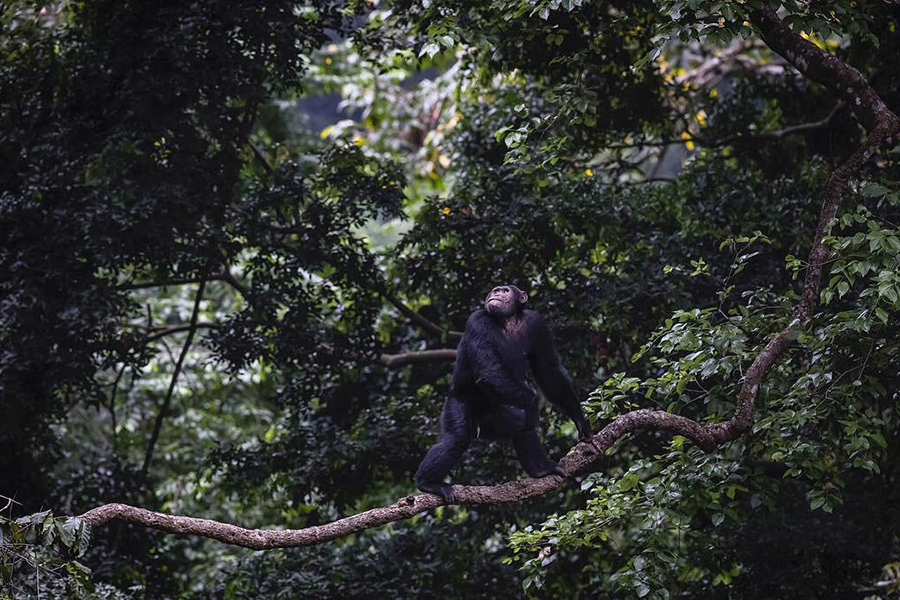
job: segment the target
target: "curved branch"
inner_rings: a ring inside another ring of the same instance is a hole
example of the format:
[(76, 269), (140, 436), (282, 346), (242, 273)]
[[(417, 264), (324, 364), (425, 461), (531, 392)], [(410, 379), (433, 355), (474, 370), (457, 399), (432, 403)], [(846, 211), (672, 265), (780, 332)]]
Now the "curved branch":
[[(391, 505), (373, 509), (323, 525), (296, 530), (271, 530), (249, 529), (207, 519), (169, 515), (123, 504), (106, 504), (85, 513), (79, 517), (94, 527), (116, 519), (153, 528), (170, 533), (197, 535), (256, 550), (315, 545), (370, 528), (409, 518), (444, 503), (439, 497), (429, 494), (417, 494), (403, 497)], [(722, 435), (710, 427), (704, 427), (687, 418), (661, 411), (639, 410), (621, 416), (593, 437), (591, 441), (578, 444), (559, 464), (568, 475), (586, 466), (606, 450), (621, 436), (642, 429), (659, 429), (678, 432), (698, 443), (702, 447), (711, 448)], [(468, 505), (510, 503), (540, 495), (562, 486), (565, 480), (557, 475), (539, 479), (524, 479), (493, 486), (469, 486), (455, 485), (454, 490), (458, 503)]]
[[(738, 396), (734, 415), (728, 421), (704, 425), (685, 417), (658, 410), (637, 410), (620, 416), (587, 441), (580, 443), (559, 463), (564, 473), (570, 474), (586, 466), (624, 435), (643, 429), (670, 431), (685, 436), (707, 452), (742, 435), (751, 426), (753, 406), (764, 378), (775, 362), (790, 346), (798, 331), (811, 318), (819, 294), (822, 268), (828, 254), (824, 239), (834, 217), (847, 182), (858, 173), (880, 146), (891, 143), (900, 130), (900, 119), (887, 108), (858, 71), (787, 30), (771, 9), (755, 13), (754, 19), (768, 45), (810, 78), (835, 88), (870, 132), (864, 144), (833, 172), (827, 183), (816, 233), (810, 253), (809, 267), (795, 320), (768, 342), (747, 370)], [(253, 530), (204, 519), (168, 515), (122, 504), (107, 504), (84, 513), (80, 518), (95, 526), (117, 519), (154, 528), (171, 533), (200, 535), (232, 544), (258, 549), (314, 545), (369, 528), (411, 517), (443, 503), (436, 495), (418, 494), (405, 497), (389, 506), (372, 509), (331, 523), (298, 530)], [(565, 479), (556, 475), (538, 479), (525, 479), (492, 486), (453, 486), (458, 503), (469, 505), (515, 502), (545, 493), (563, 485)], [(432, 323), (434, 330), (444, 330)]]
[(831, 89), (846, 102), (866, 129), (872, 131), (887, 121), (897, 121), (897, 117), (887, 106), (859, 71), (839, 58), (826, 52), (811, 42), (791, 32), (771, 8), (767, 7), (753, 13), (753, 22), (759, 29), (763, 39), (768, 46), (790, 63), (806, 77)]
[(796, 316), (804, 322), (813, 314), (819, 295), (819, 285), (823, 268), (828, 256), (828, 251), (823, 242), (837, 211), (843, 191), (848, 181), (857, 174), (879, 148), (893, 143), (900, 129), (900, 120), (888, 107), (858, 70), (836, 57), (827, 53), (811, 42), (791, 32), (770, 7), (754, 12), (753, 19), (767, 45), (793, 65), (806, 77), (830, 88), (844, 100), (869, 133), (865, 143), (833, 172), (825, 186), (823, 203), (808, 262), (810, 266), (805, 276), (803, 292)]

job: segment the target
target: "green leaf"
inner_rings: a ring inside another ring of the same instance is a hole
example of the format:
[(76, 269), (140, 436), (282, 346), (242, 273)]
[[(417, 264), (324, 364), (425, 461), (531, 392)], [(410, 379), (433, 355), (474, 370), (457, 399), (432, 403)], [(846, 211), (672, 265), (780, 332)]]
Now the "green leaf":
[(873, 182), (869, 182), (863, 186), (863, 187), (860, 191), (861, 195), (868, 197), (878, 197), (883, 196), (891, 192), (890, 190), (884, 186)]
[(427, 42), (422, 48), (419, 54), (420, 59), (423, 55), (427, 55), (430, 58), (434, 57), (440, 50), (440, 46), (434, 42)]
[(16, 523), (22, 526), (37, 525), (35, 524), (43, 523), (46, 518), (52, 513), (48, 510), (41, 512), (35, 513), (21, 517), (15, 520)]

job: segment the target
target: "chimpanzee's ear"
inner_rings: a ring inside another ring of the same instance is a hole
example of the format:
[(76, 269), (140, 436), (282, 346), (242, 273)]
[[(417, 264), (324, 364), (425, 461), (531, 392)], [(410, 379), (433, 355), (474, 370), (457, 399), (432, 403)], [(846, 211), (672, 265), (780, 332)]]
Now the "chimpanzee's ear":
[(526, 292), (520, 290), (519, 292), (518, 301), (519, 304), (524, 304), (528, 301), (528, 296)]

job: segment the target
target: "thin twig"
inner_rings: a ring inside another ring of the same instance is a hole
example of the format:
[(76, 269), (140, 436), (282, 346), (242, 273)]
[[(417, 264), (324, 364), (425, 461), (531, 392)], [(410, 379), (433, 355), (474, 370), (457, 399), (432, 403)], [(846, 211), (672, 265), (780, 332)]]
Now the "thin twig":
[(117, 421), (115, 407), (115, 401), (119, 384), (127, 366), (127, 363), (123, 362), (123, 364), (117, 375), (111, 390), (109, 402), (109, 410), (112, 423), (112, 444), (114, 453), (118, 455), (117, 433), (116, 435)]
[(202, 279), (199, 284), (195, 299), (191, 320), (191, 324), (186, 341), (183, 346), (174, 370), (167, 393), (158, 413), (147, 449), (141, 471), (141, 478), (146, 479), (153, 454), (161, 429), (163, 421), (167, 412), (176, 386), (177, 380), (196, 331), (200, 305), (206, 281)]
[(166, 336), (187, 331), (206, 328), (213, 329), (222, 326), (216, 323), (202, 323), (190, 324), (175, 325), (153, 331), (146, 339), (147, 342), (151, 342)]

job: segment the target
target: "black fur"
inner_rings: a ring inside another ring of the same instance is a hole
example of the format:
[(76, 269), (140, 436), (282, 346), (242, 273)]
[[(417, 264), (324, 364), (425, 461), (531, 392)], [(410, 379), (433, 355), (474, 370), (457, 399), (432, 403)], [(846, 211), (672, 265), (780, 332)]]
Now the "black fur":
[[(511, 439), (520, 461), (531, 477), (543, 477), (554, 473), (563, 475), (556, 462), (547, 458), (537, 434), (538, 398), (525, 382), (529, 365), (544, 395), (574, 421), (582, 438), (592, 435), (591, 428), (583, 414), (569, 376), (561, 363), (549, 329), (537, 312), (523, 308), (525, 295), (513, 286), (506, 286), (522, 299), (511, 314), (498, 311), (477, 310), (469, 317), (463, 337), (458, 347), (450, 395), (443, 408), (440, 438), (423, 459), (415, 475), (415, 480), (420, 490), (437, 494), (448, 503), (456, 502), (452, 487), (443, 480), (474, 438)], [(493, 290), (484, 303), (492, 298)]]

